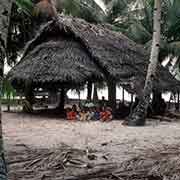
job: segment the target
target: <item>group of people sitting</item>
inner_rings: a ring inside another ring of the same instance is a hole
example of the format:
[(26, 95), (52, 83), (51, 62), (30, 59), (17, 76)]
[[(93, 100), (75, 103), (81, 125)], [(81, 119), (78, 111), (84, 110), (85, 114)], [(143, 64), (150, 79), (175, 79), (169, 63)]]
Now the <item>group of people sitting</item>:
[(112, 119), (112, 112), (111, 108), (107, 107), (82, 107), (78, 112), (76, 104), (71, 107), (73, 108), (67, 108), (66, 110), (66, 114), (67, 120), (72, 120), (72, 121), (76, 120), (83, 121), (100, 121), (104, 122), (111, 121)]

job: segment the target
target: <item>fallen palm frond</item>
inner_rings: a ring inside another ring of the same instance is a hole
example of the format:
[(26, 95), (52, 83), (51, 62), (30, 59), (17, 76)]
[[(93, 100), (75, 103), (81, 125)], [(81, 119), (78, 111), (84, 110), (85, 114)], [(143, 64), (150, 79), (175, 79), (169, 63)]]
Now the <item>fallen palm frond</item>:
[[(113, 163), (97, 163), (100, 162), (99, 156), (95, 161), (91, 161), (88, 157), (86, 151), (75, 149), (68, 146), (64, 146), (60, 148), (51, 150), (45, 149), (33, 150), (24, 146), (25, 150), (20, 152), (16, 151), (8, 153), (9, 165), (10, 166), (9, 179), (12, 180), (16, 177), (18, 179), (45, 180), (86, 180), (90, 179), (95, 180), (158, 180), (179, 180), (180, 174), (180, 148), (177, 144), (173, 146), (164, 146), (158, 149), (150, 149), (145, 151), (141, 154), (131, 159), (119, 164)], [(95, 155), (97, 155), (95, 151), (90, 153)]]

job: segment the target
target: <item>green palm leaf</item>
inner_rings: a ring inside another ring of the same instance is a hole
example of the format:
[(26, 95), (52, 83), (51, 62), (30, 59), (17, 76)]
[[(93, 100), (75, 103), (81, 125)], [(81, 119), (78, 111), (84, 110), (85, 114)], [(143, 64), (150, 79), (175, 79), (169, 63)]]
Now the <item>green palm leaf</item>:
[(30, 16), (33, 14), (34, 6), (33, 2), (30, 0), (16, 0), (15, 3), (17, 4), (19, 12), (20, 11), (21, 11)]
[(71, 15), (73, 16), (82, 18), (90, 22), (102, 22), (105, 16), (105, 15), (104, 11), (100, 8), (94, 0), (61, 0), (61, 3), (60, 3), (63, 8), (65, 14)]
[(138, 43), (143, 44), (150, 40), (151, 40), (152, 36), (150, 32), (144, 27), (140, 21), (136, 20), (137, 21), (133, 21), (133, 22), (126, 31), (126, 33), (125, 34), (131, 39)]
[(11, 85), (10, 81), (9, 81), (6, 79), (4, 79), (3, 82), (3, 87), (2, 92), (3, 94), (2, 95), (7, 97), (14, 96), (15, 96), (16, 92), (12, 85)]
[(168, 43), (167, 49), (169, 53), (169, 54), (173, 54), (175, 56), (180, 56), (180, 41), (175, 41), (171, 43)]

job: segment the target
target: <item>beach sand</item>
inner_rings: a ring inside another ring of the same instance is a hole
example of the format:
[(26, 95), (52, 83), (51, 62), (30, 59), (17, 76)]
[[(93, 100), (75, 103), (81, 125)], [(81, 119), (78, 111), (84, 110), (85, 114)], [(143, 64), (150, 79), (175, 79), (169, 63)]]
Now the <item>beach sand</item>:
[(29, 147), (37, 149), (44, 148), (56, 148), (64, 144), (65, 144), (74, 148), (83, 149), (89, 148), (95, 150), (100, 153), (106, 155), (110, 161), (117, 162), (121, 162), (141, 153), (144, 150), (151, 148), (155, 149), (166, 145), (177, 144), (180, 142), (180, 121), (172, 122), (170, 123), (166, 122), (154, 123), (150, 123), (144, 127), (128, 127), (121, 125), (122, 121), (113, 121), (108, 123), (96, 122), (71, 122), (58, 118), (50, 118), (44, 117), (37, 115), (32, 115), (11, 113), (7, 113), (3, 112), (3, 129), (5, 149), (7, 151), (16, 148), (18, 144), (23, 144)]

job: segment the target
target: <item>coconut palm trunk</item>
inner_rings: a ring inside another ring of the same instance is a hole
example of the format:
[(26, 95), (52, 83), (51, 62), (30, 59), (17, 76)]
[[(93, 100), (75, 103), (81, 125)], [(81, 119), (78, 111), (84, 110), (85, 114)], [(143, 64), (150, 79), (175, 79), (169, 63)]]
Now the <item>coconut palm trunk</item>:
[[(4, 65), (5, 53), (6, 43), (8, 28), (9, 17), (12, 1), (10, 0), (1, 0), (0, 3), (0, 95), (2, 94), (1, 91), (2, 93), (3, 75)], [(2, 123), (1, 102), (1, 96), (0, 99), (0, 180), (6, 180), (7, 178), (7, 171), (4, 156), (3, 140), (2, 131)]]
[(160, 39), (161, 23), (161, 0), (155, 0), (154, 5), (154, 16), (153, 23), (154, 21), (153, 28), (154, 28), (153, 33), (153, 39), (151, 51), (150, 62), (148, 68), (145, 84), (142, 97), (140, 97), (140, 100), (138, 105), (130, 116), (128, 124), (134, 126), (140, 126), (145, 124), (146, 114), (147, 114), (147, 110), (149, 103), (150, 100), (150, 96), (152, 92), (153, 87), (153, 83), (156, 78), (156, 72), (158, 64), (158, 60), (160, 43)]

